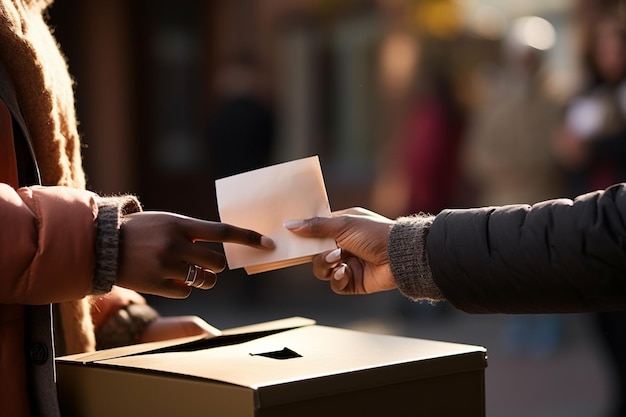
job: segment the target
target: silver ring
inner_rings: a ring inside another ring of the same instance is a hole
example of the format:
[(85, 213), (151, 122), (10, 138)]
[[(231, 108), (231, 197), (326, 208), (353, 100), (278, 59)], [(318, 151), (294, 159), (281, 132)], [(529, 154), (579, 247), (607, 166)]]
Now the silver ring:
[(195, 265), (189, 264), (189, 265), (186, 277), (184, 283), (188, 286), (193, 286), (197, 277), (199, 267)]
[(204, 277), (204, 273), (203, 276), (202, 281), (197, 284), (198, 285), (192, 285), (197, 288), (201, 288), (204, 284), (206, 280), (205, 275)]

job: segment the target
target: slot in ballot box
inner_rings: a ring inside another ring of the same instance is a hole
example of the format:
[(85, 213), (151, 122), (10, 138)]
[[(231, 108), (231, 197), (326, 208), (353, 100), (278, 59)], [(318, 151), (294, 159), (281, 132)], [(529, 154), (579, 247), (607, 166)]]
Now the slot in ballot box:
[(485, 416), (484, 372), (486, 365), (486, 351), (483, 347), (370, 333), (320, 325), (309, 319), (295, 317), (288, 319), (224, 331), (219, 336), (190, 338), (131, 346), (57, 358), (57, 382), (62, 415), (87, 417), (100, 416), (290, 416)]

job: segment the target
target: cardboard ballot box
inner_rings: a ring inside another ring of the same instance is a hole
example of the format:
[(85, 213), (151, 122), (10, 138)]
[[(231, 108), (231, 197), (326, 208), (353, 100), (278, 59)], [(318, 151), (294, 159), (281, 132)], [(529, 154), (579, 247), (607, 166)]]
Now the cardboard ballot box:
[(216, 337), (179, 339), (174, 341), (138, 345), (58, 358), (57, 363), (59, 397), (63, 416), (97, 416), (290, 416), (485, 416), (484, 372), (486, 365), (486, 350), (482, 347), (369, 333), (319, 325), (308, 319), (292, 318), (223, 332)]

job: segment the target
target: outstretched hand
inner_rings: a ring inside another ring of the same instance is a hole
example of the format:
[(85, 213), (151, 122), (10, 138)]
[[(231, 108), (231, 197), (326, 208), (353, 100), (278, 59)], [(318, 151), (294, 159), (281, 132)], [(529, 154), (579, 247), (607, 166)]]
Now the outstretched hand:
[(204, 289), (212, 288), (216, 282), (216, 274), (224, 270), (226, 263), (223, 255), (195, 242), (232, 242), (267, 250), (275, 247), (271, 239), (254, 231), (233, 226), (228, 224), (201, 220), (165, 212), (152, 212), (146, 211), (125, 216), (121, 227), (120, 254), (116, 285), (132, 289), (144, 293), (174, 298), (185, 298), (190, 294), (192, 287), (185, 283), (190, 271), (194, 271), (198, 284), (193, 287)]
[(287, 220), (284, 226), (294, 233), (304, 237), (334, 238), (339, 248), (319, 254), (313, 259), (313, 272), (318, 279), (330, 282), (332, 290), (339, 294), (367, 294), (398, 288), (391, 272), (387, 252), (387, 241), (394, 221), (371, 211), (361, 208), (353, 208), (345, 210), (334, 212), (330, 218), (317, 217), (303, 220)]

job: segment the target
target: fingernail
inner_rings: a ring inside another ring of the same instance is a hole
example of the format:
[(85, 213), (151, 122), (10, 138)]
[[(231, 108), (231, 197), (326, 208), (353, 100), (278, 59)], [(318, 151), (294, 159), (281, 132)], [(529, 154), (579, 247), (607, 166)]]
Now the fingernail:
[(328, 253), (325, 258), (324, 258), (326, 262), (330, 264), (334, 264), (340, 260), (341, 258), (341, 250), (342, 249), (338, 248)]
[(341, 280), (345, 275), (346, 268), (346, 264), (344, 264), (339, 268), (337, 269), (333, 275), (334, 279), (337, 280)]
[(292, 230), (300, 228), (304, 223), (302, 220), (286, 220), (283, 222), (283, 226), (288, 229)]
[(273, 240), (270, 238), (266, 236), (262, 236), (260, 242), (262, 246), (269, 249), (273, 249), (275, 248), (275, 244)]

